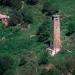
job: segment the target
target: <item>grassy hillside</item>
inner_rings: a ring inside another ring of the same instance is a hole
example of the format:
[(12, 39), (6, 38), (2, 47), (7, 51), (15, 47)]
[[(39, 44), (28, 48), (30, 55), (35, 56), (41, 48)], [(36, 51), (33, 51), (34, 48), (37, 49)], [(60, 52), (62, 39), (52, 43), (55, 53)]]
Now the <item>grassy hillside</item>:
[[(69, 75), (65, 73), (70, 73), (72, 74), (70, 75), (74, 75), (75, 69), (75, 34), (75, 1), (73, 0), (39, 0), (39, 2), (38, 3), (34, 5), (26, 4), (25, 0), (22, 3), (21, 7), (17, 7), (18, 5), (14, 8), (15, 5), (9, 6), (2, 4), (0, 4), (0, 11), (4, 12), (11, 17), (11, 22), (9, 26), (7, 27), (5, 27), (0, 21), (0, 75), (36, 75), (61, 75), (63, 72), (64, 74), (65, 75)], [(49, 5), (48, 5), (51, 10), (47, 10), (50, 12), (50, 11), (54, 11), (54, 9), (56, 9), (60, 11), (56, 14), (59, 14), (61, 19), (61, 33), (62, 47), (62, 51), (61, 51), (53, 57), (49, 55), (48, 54), (46, 50), (45, 43), (49, 41), (51, 41), (51, 35), (50, 35), (52, 30), (51, 29), (51, 25), (52, 25), (51, 21), (51, 17), (49, 14), (47, 17), (45, 13), (42, 13), (43, 6), (45, 3), (49, 3)], [(65, 38), (65, 34), (68, 33), (72, 32), (73, 30), (74, 32), (71, 36), (72, 38), (72, 42), (66, 41)], [(49, 64), (51, 64), (55, 67), (50, 67), (46, 65)], [(14, 0), (17, 1), (19, 2), (19, 0)], [(39, 36), (37, 35), (39, 32)], [(16, 4), (16, 2), (13, 3)], [(41, 30), (38, 29), (42, 28), (41, 29)], [(7, 66), (8, 64), (8, 68)], [(73, 71), (73, 74), (72, 73)]]

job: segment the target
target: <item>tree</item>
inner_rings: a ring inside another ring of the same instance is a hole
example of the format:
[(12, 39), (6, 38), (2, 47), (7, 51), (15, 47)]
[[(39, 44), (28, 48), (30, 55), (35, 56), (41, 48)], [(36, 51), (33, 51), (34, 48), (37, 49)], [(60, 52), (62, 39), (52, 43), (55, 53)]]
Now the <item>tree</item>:
[[(0, 56), (0, 75), (6, 75), (6, 74), (8, 71), (12, 73), (13, 68), (15, 71), (16, 64), (15, 66), (15, 62), (13, 58), (9, 56), (6, 55), (2, 56), (4, 55)], [(15, 67), (13, 67), (14, 65)], [(10, 75), (9, 73), (8, 75)]]
[(10, 26), (17, 26), (15, 25), (19, 24), (23, 27), (27, 28), (29, 24), (31, 24), (33, 19), (32, 16), (32, 14), (28, 7), (27, 8), (25, 7), (19, 10), (20, 11), (14, 10), (13, 10), (10, 16), (9, 25)]
[(37, 32), (37, 37), (39, 42), (41, 42), (45, 43), (49, 41), (50, 41), (50, 37), (51, 29), (50, 31), (51, 27), (50, 22), (50, 18), (47, 17), (40, 27), (39, 28)]
[(70, 17), (69, 19), (68, 17), (68, 20), (66, 24), (67, 26), (67, 33), (69, 33), (69, 35), (73, 35), (71, 34), (74, 33), (75, 31), (75, 27), (74, 22), (75, 24), (74, 17)]
[(27, 3), (25, 4), (32, 5), (36, 5), (37, 4), (39, 0), (23, 0)]
[(48, 71), (44, 69), (42, 70), (40, 75), (60, 75), (58, 70), (56, 68), (52, 68), (54, 69), (51, 69)]
[(0, 5), (8, 6), (18, 10), (19, 9), (20, 9), (22, 4), (20, 3), (22, 3), (21, 0), (0, 0)]
[[(65, 53), (62, 55), (63, 57), (60, 57), (58, 60), (57, 58), (53, 60), (55, 61), (53, 62), (55, 66), (60, 72), (61, 75), (66, 75), (70, 74), (71, 75), (73, 70), (74, 70), (75, 66), (74, 62), (75, 62), (74, 56), (75, 58), (74, 54)], [(63, 55), (64, 55), (65, 56), (63, 56)], [(67, 59), (67, 60), (66, 61), (66, 59)], [(60, 62), (59, 63), (59, 61), (60, 61)]]
[(51, 2), (45, 2), (43, 6), (42, 12), (44, 13), (48, 16), (50, 16), (59, 12), (59, 11), (58, 7)]

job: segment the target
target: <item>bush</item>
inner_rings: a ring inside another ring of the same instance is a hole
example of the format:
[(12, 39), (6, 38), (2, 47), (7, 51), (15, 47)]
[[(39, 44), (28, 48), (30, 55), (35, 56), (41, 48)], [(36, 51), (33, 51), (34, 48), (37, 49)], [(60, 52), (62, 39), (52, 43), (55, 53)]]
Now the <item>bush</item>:
[(34, 5), (38, 3), (38, 0), (25, 0), (27, 4), (32, 5)]
[(3, 5), (10, 6), (10, 0), (0, 0), (0, 5)]
[(4, 75), (8, 70), (15, 69), (14, 67), (15, 63), (14, 59), (11, 57), (6, 55), (2, 55), (1, 57), (0, 55), (0, 75)]
[(21, 25), (26, 27), (30, 24), (32, 23), (33, 19), (32, 13), (30, 9), (25, 7), (18, 12), (20, 16)]
[(33, 18), (32, 20), (32, 15), (30, 10), (26, 8), (24, 8), (18, 11), (14, 10), (13, 11), (10, 16), (9, 25), (10, 26), (14, 26), (18, 24), (22, 25), (23, 27), (27, 27), (30, 23), (31, 25)]
[(21, 23), (21, 18), (20, 13), (19, 13), (15, 10), (11, 13), (9, 21), (9, 26), (15, 26), (20, 23)]
[(73, 70), (72, 75), (75, 75), (75, 70)]
[(0, 0), (0, 5), (8, 6), (13, 8), (16, 9), (20, 9), (21, 7), (21, 0)]
[(45, 3), (44, 3), (42, 11), (44, 13), (48, 16), (50, 16), (59, 12), (59, 10), (57, 6), (52, 3), (48, 2), (47, 2)]
[(21, 3), (22, 0), (9, 0), (11, 1), (10, 4), (11, 4), (10, 7), (12, 7), (14, 9), (19, 10), (21, 8), (22, 4), (22, 1)]
[(51, 34), (50, 30), (51, 32), (50, 27), (51, 27), (50, 24), (50, 18), (46, 18), (42, 25), (40, 26), (37, 32), (37, 38), (39, 42), (41, 42), (45, 43), (49, 41), (50, 41), (50, 32)]
[(51, 69), (48, 71), (44, 69), (44, 71), (43, 69), (40, 75), (60, 75), (58, 70), (56, 68), (52, 68), (54, 69)]
[(38, 60), (39, 65), (43, 64), (47, 64), (48, 62), (48, 52), (44, 49), (42, 50), (41, 51), (39, 57), (39, 62)]

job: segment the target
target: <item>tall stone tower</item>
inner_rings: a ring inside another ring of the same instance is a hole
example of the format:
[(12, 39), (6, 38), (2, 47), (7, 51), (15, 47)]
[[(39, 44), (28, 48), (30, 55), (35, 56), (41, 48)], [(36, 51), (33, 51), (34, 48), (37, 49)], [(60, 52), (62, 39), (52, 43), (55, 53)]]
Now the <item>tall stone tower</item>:
[(58, 15), (53, 15), (52, 18), (52, 26), (53, 30), (52, 35), (52, 44), (51, 55), (54, 55), (60, 51), (61, 44), (60, 35), (60, 16)]

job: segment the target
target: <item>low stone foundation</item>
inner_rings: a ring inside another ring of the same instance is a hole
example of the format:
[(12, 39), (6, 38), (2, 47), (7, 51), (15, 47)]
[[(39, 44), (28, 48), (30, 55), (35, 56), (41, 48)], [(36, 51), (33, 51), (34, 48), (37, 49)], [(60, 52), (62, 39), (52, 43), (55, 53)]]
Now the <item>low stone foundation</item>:
[(50, 49), (52, 48), (47, 48), (48, 52), (51, 56), (53, 56), (59, 52), (60, 50), (60, 48)]

